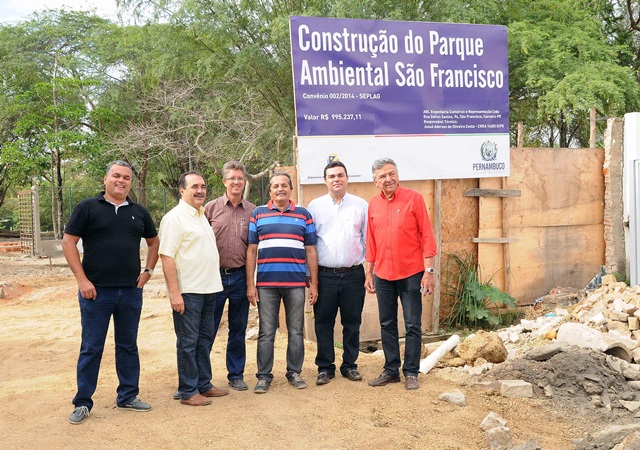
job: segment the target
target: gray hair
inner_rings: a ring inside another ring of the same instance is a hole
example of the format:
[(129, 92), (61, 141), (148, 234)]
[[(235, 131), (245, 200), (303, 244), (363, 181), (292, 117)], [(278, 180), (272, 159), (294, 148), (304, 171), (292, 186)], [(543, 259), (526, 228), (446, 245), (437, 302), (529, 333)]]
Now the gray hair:
[(396, 169), (397, 171), (397, 165), (393, 159), (389, 158), (379, 158), (374, 161), (372, 165), (372, 175), (375, 174), (375, 171), (380, 169), (384, 166), (388, 164), (389, 164), (393, 165)]
[(232, 160), (227, 162), (223, 165), (222, 170), (223, 179), (227, 179), (227, 177), (228, 173), (232, 170), (238, 170), (243, 172), (243, 176), (246, 180), (247, 176), (247, 172), (245, 167), (244, 164), (238, 161), (237, 161)]
[(121, 166), (129, 168), (133, 172), (132, 168), (130, 164), (124, 161), (120, 160), (116, 160), (109, 163), (108, 164), (106, 168), (106, 175), (108, 176), (113, 166), (118, 165), (116, 166)]
[(274, 172), (269, 179), (269, 187), (271, 187), (272, 182), (273, 178), (274, 178), (278, 176), (286, 176), (288, 180), (290, 189), (291, 188), (292, 190), (293, 188), (292, 180), (290, 174), (289, 174), (285, 172)]

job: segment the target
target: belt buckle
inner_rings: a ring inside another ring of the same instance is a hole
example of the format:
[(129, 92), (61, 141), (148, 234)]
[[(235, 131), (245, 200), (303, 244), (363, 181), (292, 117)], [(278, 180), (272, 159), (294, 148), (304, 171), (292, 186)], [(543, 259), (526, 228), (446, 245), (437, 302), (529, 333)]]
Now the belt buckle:
[(222, 269), (223, 274), (225, 275), (229, 275), (233, 273), (233, 269), (228, 269), (224, 268), (226, 269)]

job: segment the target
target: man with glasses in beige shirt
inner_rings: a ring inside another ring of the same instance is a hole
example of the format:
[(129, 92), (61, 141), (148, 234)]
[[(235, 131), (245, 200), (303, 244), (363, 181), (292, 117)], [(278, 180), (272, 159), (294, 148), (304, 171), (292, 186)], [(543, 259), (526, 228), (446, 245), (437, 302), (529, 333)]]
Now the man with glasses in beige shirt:
[(215, 324), (214, 339), (219, 328), (225, 305), (228, 298), (228, 335), (226, 353), (226, 362), (228, 383), (234, 390), (243, 391), (249, 389), (243, 378), (246, 359), (246, 351), (245, 336), (248, 319), (249, 303), (247, 296), (246, 273), (245, 269), (249, 221), (256, 206), (243, 198), (247, 175), (245, 166), (239, 161), (229, 161), (222, 167), (223, 181), (226, 191), (223, 195), (205, 204), (205, 214), (215, 234), (220, 258), (220, 273), (224, 290), (216, 294)]

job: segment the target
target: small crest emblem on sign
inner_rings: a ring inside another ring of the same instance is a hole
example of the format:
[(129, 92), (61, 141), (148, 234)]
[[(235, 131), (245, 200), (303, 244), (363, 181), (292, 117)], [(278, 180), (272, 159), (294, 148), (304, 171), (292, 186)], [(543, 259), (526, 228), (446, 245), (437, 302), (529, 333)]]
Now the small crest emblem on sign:
[(492, 161), (497, 158), (497, 154), (498, 148), (496, 143), (491, 141), (487, 141), (482, 144), (481, 149), (481, 156), (484, 161)]

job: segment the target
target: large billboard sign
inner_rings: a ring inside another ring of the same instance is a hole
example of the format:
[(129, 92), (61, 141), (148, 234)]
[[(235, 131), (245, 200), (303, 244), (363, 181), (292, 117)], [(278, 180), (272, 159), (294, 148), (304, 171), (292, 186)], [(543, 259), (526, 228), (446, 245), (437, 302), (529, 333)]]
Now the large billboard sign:
[(493, 177), (509, 175), (509, 128), (507, 32), (503, 26), (302, 17), (290, 17), (290, 25), (298, 148), (298, 166), (301, 183), (321, 183), (323, 169), (327, 162), (337, 158), (346, 164), (352, 181), (371, 181), (371, 162), (380, 157), (392, 157), (398, 165), (401, 178), (407, 180)]

